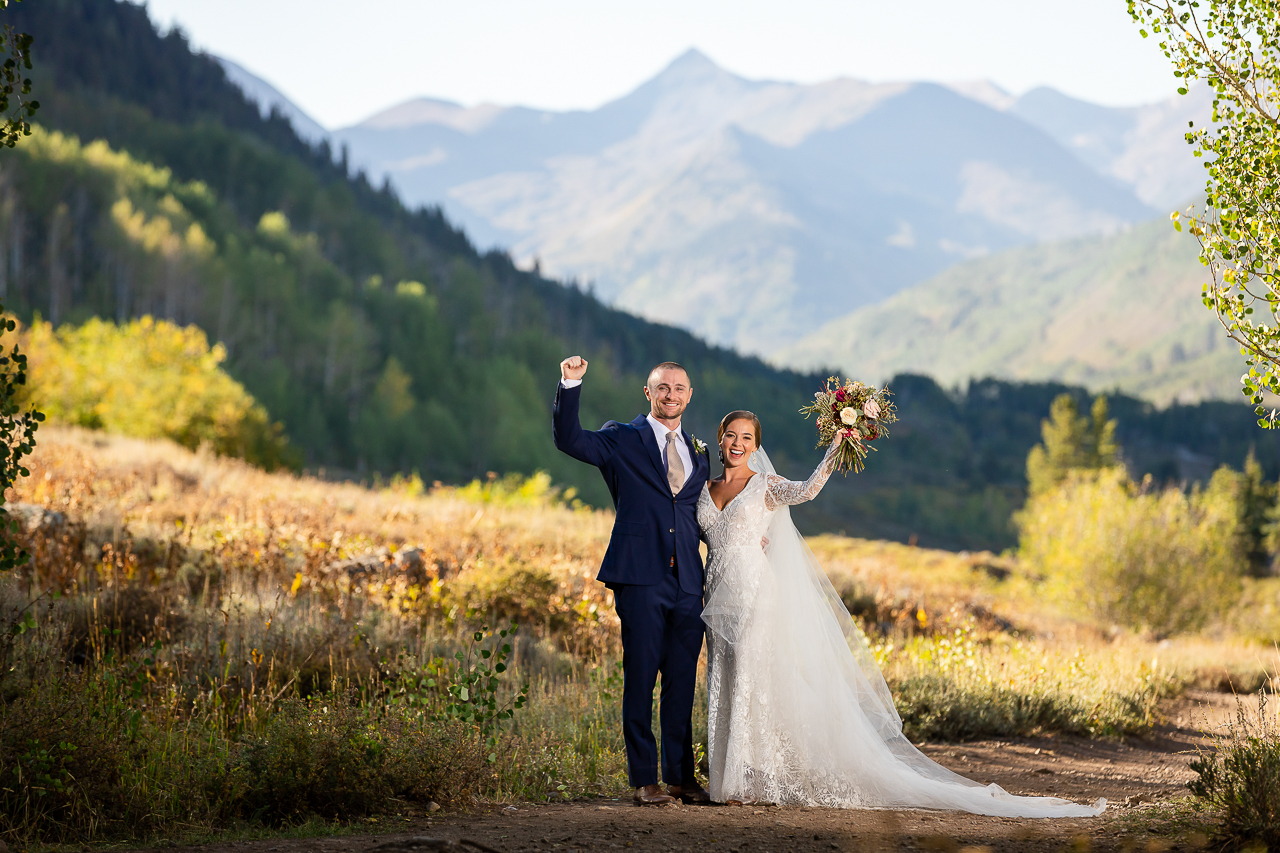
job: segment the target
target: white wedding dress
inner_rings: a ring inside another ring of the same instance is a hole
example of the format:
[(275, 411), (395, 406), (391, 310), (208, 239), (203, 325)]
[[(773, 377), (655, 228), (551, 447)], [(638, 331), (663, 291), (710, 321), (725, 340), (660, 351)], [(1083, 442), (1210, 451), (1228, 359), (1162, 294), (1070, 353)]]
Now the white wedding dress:
[(734, 800), (846, 808), (930, 808), (1012, 817), (1075, 817), (1099, 815), (1106, 800), (1087, 806), (1059, 798), (1014, 796), (994, 784), (983, 785), (953, 773), (929, 759), (907, 740), (886, 684), (862, 636), (791, 520), (787, 506), (814, 499), (835, 467), (831, 451), (806, 482), (788, 481), (775, 474), (763, 450), (757, 450), (750, 461), (756, 476), (720, 511), (704, 487), (696, 515), (709, 546), (704, 614), (709, 636), (709, 697), (708, 750), (711, 797), (718, 802)]

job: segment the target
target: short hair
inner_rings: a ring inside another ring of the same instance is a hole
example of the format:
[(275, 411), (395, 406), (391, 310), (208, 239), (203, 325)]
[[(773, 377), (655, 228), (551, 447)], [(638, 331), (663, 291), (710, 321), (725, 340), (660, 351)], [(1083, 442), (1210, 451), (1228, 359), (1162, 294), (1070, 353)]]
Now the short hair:
[(717, 434), (717, 445), (722, 440), (725, 433), (732, 422), (738, 420), (750, 420), (754, 424), (756, 446), (759, 447), (762, 442), (762, 429), (760, 420), (754, 413), (744, 410), (735, 410), (724, 416), (719, 426)]
[(646, 386), (652, 387), (651, 383), (655, 374), (663, 370), (667, 370), (672, 369), (684, 372), (687, 378), (689, 377), (688, 371), (681, 365), (673, 361), (666, 361), (657, 365), (651, 369), (646, 380)]

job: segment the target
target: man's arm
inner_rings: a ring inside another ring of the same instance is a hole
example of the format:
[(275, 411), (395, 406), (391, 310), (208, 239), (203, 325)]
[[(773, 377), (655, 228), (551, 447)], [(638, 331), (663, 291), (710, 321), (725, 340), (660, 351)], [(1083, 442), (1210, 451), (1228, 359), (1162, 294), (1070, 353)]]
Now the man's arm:
[(581, 382), (587, 368), (587, 361), (577, 356), (573, 356), (561, 362), (562, 380), (558, 387), (553, 407), (553, 438), (556, 448), (580, 461), (599, 467), (611, 458), (616, 449), (616, 437), (612, 429), (599, 432), (582, 430), (579, 417), (579, 401), (581, 393)]

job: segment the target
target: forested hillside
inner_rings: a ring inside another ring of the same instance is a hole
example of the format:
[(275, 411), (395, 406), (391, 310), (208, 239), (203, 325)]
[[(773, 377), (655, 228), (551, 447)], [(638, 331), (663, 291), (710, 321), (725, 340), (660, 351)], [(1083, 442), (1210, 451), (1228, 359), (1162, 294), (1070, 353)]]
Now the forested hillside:
[[(417, 469), (425, 479), (457, 480), (494, 471), (547, 469), (597, 503), (608, 499), (599, 477), (551, 447), (548, 406), (562, 356), (581, 349), (593, 362), (592, 391), (584, 402), (584, 420), (595, 423), (640, 411), (643, 375), (652, 364), (670, 358), (689, 363), (699, 392), (693, 428), (702, 435), (713, 429), (715, 413), (742, 406), (793, 413), (817, 381), (707, 346), (688, 334), (605, 308), (587, 294), (516, 269), (503, 253), (480, 254), (432, 208), (408, 211), (387, 189), (375, 189), (321, 147), (309, 148), (278, 116), (264, 120), (211, 58), (192, 53), (179, 33), (160, 37), (140, 6), (108, 0), (50, 0), (11, 8), (8, 20), (34, 36), (41, 123), (71, 136), (40, 135), (3, 162), (4, 291), (9, 307), (28, 318), (38, 312), (56, 325), (97, 315), (120, 320), (144, 314), (199, 325), (228, 348), (228, 369), (283, 425), (309, 465), (353, 473)], [(808, 426), (786, 417), (773, 430), (780, 448), (807, 448)]]
[(1199, 299), (1206, 273), (1198, 260), (1199, 245), (1190, 234), (1175, 232), (1166, 216), (1114, 235), (1022, 247), (963, 263), (872, 306), (831, 321), (792, 346), (781, 356), (789, 365), (857, 365), (871, 377), (886, 378), (902, 371), (923, 372), (949, 384), (980, 376), (1076, 383), (1098, 390), (1117, 388), (1159, 402), (1238, 398), (1239, 350)]
[[(687, 424), (696, 435), (711, 439), (720, 413), (745, 406), (762, 415), (768, 447), (783, 471), (800, 477), (815, 460), (813, 426), (795, 413), (821, 382), (819, 376), (782, 371), (602, 305), (586, 292), (516, 269), (504, 253), (481, 254), (433, 208), (409, 210), (388, 189), (377, 189), (324, 148), (307, 147), (278, 116), (263, 119), (211, 58), (192, 53), (180, 34), (158, 35), (141, 7), (112, 0), (42, 0), (9, 7), (5, 19), (35, 36), (36, 86), (44, 130), (0, 158), (0, 294), (20, 316), (73, 324), (95, 316), (121, 321), (146, 314), (199, 326), (228, 350), (227, 368), (283, 426), (310, 469), (357, 477), (416, 470), (428, 480), (463, 481), (486, 473), (544, 469), (597, 505), (609, 500), (598, 475), (552, 449), (548, 411), (560, 357), (578, 351), (592, 361), (582, 420), (590, 425), (640, 412), (642, 375), (657, 361), (673, 358), (689, 366), (696, 391)], [(1010, 543), (1009, 512), (1022, 501), (1023, 462), (1058, 386), (976, 382), (964, 392), (945, 392), (927, 378), (895, 379), (903, 421), (871, 461), (869, 476), (840, 481), (797, 517), (803, 526), (966, 547), (998, 547)], [(1253, 438), (1252, 421), (1237, 407), (1223, 405), (1157, 412), (1135, 399), (1113, 406), (1136, 468), (1168, 478), (1200, 477), (1220, 461), (1239, 466)], [(1271, 476), (1280, 460), (1258, 450)]]
[[(284, 211), (267, 211), (249, 226), (202, 181), (185, 181), (97, 141), (86, 146), (63, 134), (40, 131), (5, 164), (0, 199), (9, 255), (4, 283), (9, 305), (25, 316), (39, 312), (56, 324), (99, 316), (121, 320), (145, 314), (199, 325), (227, 347), (229, 369), (281, 421), (310, 464), (357, 472), (417, 470), (426, 478), (458, 479), (492, 471), (550, 469), (560, 478), (596, 491), (596, 479), (556, 453), (550, 444), (547, 405), (561, 357), (571, 348), (586, 348), (594, 368), (588, 420), (639, 410), (643, 370), (665, 357), (680, 358), (695, 366), (704, 415), (745, 402), (767, 411), (787, 399), (792, 410), (815, 380), (775, 371), (701, 344), (686, 333), (655, 326), (604, 308), (585, 294), (515, 271), (502, 255), (482, 258), (447, 251), (407, 230), (397, 235), (374, 221), (352, 223), (367, 230), (359, 248), (372, 254), (359, 278), (329, 256), (319, 235), (294, 229)], [(778, 435), (794, 447), (802, 424)]]

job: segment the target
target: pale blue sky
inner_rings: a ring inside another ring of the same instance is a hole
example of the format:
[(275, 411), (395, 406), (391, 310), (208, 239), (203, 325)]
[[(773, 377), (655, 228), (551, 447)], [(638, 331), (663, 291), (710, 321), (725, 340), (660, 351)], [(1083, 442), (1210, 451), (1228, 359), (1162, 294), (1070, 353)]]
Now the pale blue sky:
[(344, 126), (408, 98), (424, 95), (465, 103), (519, 104), (550, 109), (592, 108), (628, 92), (690, 47), (697, 47), (722, 66), (747, 78), (813, 82), (843, 76), (876, 81), (989, 79), (1016, 94), (1038, 85), (1049, 85), (1080, 98), (1110, 105), (1139, 104), (1171, 96), (1177, 84), (1153, 40), (1142, 40), (1127, 14), (1125, 0), (698, 0), (270, 0), (148, 0), (152, 17), (163, 25), (180, 24), (197, 47), (228, 57), (268, 80), (327, 128)]

